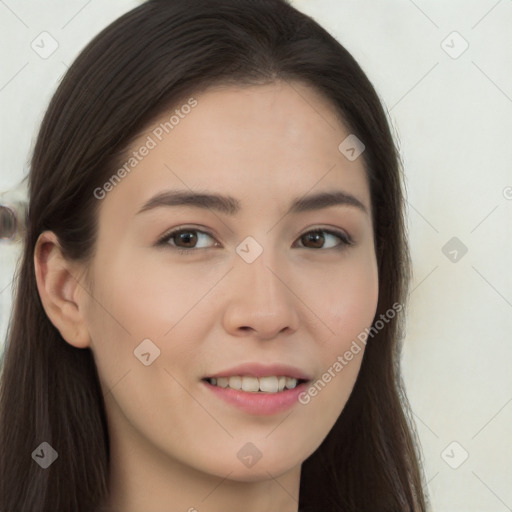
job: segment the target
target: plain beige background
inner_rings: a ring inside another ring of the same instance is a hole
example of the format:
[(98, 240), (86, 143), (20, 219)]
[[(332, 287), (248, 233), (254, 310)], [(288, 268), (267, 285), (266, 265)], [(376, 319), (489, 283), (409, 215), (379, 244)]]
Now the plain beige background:
[[(387, 110), (404, 163), (408, 204), (408, 221), (414, 273), (403, 356), (404, 378), (418, 429), (433, 511), (439, 512), (504, 512), (512, 509), (512, 378), (509, 370), (512, 357), (512, 271), (512, 67), (512, 0), (491, 0), (438, 2), (433, 0), (295, 0), (291, 3), (316, 19), (354, 55), (375, 86)], [(40, 121), (60, 78), (83, 46), (107, 24), (140, 2), (132, 0), (53, 0), (42, 3), (35, 0), (0, 0), (1, 56), (0, 83), (1, 136), (0, 167), (0, 192), (12, 190), (24, 176)], [(0, 334), (4, 340), (11, 304), (11, 282), (20, 247), (0, 242)]]

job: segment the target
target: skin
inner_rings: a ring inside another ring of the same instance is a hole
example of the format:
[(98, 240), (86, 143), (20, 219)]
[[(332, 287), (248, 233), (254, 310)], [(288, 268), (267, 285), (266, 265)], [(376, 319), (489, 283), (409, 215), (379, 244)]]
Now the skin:
[[(92, 261), (82, 264), (64, 259), (54, 234), (46, 231), (39, 238), (35, 253), (38, 289), (47, 314), (67, 342), (78, 348), (91, 347), (105, 395), (111, 442), (111, 490), (106, 509), (127, 512), (195, 511), (212, 512), (243, 509), (248, 512), (297, 512), (301, 464), (320, 445), (342, 411), (357, 378), (364, 349), (306, 405), (296, 403), (289, 410), (268, 416), (251, 415), (217, 398), (200, 379), (245, 362), (282, 363), (297, 366), (316, 380), (350, 348), (353, 339), (373, 322), (378, 300), (378, 275), (371, 215), (347, 204), (284, 216), (291, 200), (320, 191), (343, 190), (357, 197), (371, 211), (370, 195), (362, 157), (350, 162), (337, 148), (350, 133), (333, 114), (334, 108), (312, 88), (299, 83), (278, 82), (262, 86), (213, 88), (196, 96), (197, 105), (100, 203), (97, 246)], [(162, 207), (136, 214), (146, 201), (160, 191), (180, 188), (227, 194), (239, 200), (242, 208), (236, 216), (188, 206)], [(197, 247), (212, 247), (179, 252), (177, 236), (158, 248), (157, 240), (172, 228), (183, 226), (199, 230)], [(344, 246), (336, 236), (325, 234), (324, 246), (302, 235), (323, 227), (345, 232), (354, 240), (354, 246)], [(249, 265), (234, 250), (249, 235), (262, 246), (264, 252)], [(134, 355), (134, 349), (147, 337), (160, 349), (160, 356), (147, 367)], [(263, 456), (253, 467), (244, 466), (236, 455), (248, 441), (254, 444)], [(171, 116), (167, 112), (132, 144), (129, 152), (141, 147), (153, 128)]]

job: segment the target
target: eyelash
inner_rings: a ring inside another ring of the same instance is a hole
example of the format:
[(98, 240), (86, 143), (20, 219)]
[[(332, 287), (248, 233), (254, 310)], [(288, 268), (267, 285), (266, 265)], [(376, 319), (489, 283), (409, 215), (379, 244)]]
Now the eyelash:
[[(194, 252), (204, 250), (213, 249), (216, 247), (190, 248), (174, 246), (168, 243), (173, 237), (181, 233), (194, 232), (205, 234), (212, 238), (215, 238), (211, 233), (195, 228), (180, 227), (170, 231), (165, 234), (157, 241), (156, 245), (169, 247), (174, 250), (182, 252)], [(342, 250), (347, 247), (355, 245), (353, 241), (349, 235), (341, 231), (323, 228), (307, 231), (298, 238), (298, 240), (307, 235), (313, 233), (326, 233), (337, 237), (342, 241), (337, 247), (331, 247), (327, 249), (320, 248), (311, 250), (321, 251), (324, 250)], [(308, 249), (308, 247), (298, 247), (302, 249)]]

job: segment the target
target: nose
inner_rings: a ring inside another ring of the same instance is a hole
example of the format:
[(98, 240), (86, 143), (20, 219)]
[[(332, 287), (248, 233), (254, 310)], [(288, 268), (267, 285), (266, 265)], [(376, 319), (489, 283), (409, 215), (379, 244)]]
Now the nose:
[(236, 261), (234, 270), (230, 273), (230, 281), (225, 285), (229, 288), (227, 305), (223, 318), (224, 329), (234, 336), (251, 336), (264, 340), (273, 339), (281, 333), (291, 334), (297, 330), (299, 322), (297, 307), (298, 300), (293, 291), (288, 272), (283, 269), (283, 265), (278, 266), (275, 262), (269, 266), (265, 257), (265, 251), (252, 263), (248, 263), (240, 258)]

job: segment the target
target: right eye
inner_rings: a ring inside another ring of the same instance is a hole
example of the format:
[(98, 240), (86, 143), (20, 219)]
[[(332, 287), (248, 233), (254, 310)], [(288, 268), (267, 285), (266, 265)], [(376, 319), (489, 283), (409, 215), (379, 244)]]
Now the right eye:
[(210, 233), (194, 228), (179, 227), (168, 232), (157, 242), (157, 245), (167, 245), (174, 249), (189, 249), (196, 250), (212, 248), (221, 245), (216, 241), (211, 247), (196, 247), (199, 240), (204, 239), (208, 237), (213, 239), (213, 237)]

